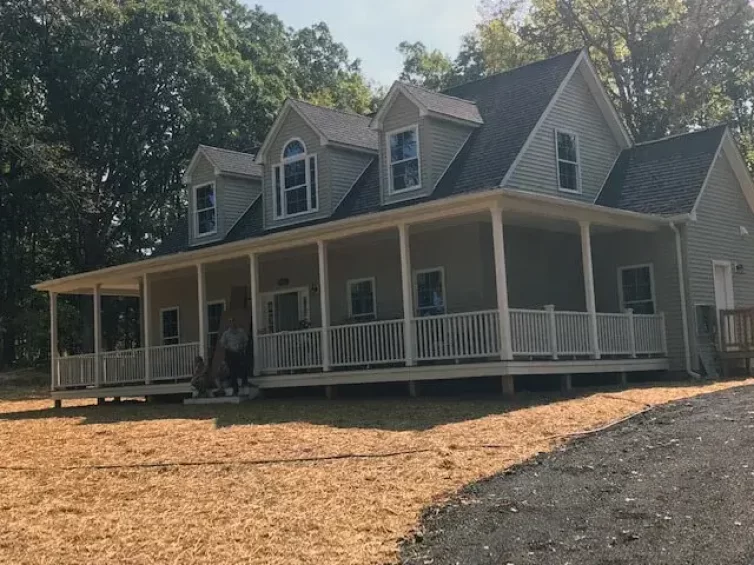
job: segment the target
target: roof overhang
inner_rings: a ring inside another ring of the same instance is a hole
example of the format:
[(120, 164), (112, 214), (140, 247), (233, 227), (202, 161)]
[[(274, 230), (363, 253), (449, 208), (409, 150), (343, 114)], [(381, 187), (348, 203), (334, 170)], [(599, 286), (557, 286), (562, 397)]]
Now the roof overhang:
[(194, 266), (200, 263), (210, 263), (247, 256), (251, 253), (265, 253), (312, 244), (320, 240), (327, 241), (394, 228), (401, 224), (418, 224), (451, 217), (469, 215), (495, 207), (501, 207), (503, 211), (527, 213), (548, 218), (589, 223), (621, 229), (644, 231), (655, 231), (670, 224), (671, 218), (616, 209), (579, 201), (571, 201), (558, 197), (508, 189), (490, 188), (476, 192), (343, 219), (266, 235), (256, 238), (185, 251), (177, 254), (154, 258), (43, 282), (32, 286), (36, 290), (63, 293), (77, 293), (79, 289), (90, 289), (99, 284), (104, 288), (137, 288), (139, 279), (146, 274), (163, 272)]
[(267, 134), (263, 143), (255, 157), (255, 162), (259, 164), (263, 162), (272, 143), (290, 113), (294, 112), (319, 136), (321, 145), (327, 144), (328, 140), (324, 134), (308, 117), (298, 110), (293, 100), (288, 97), (284, 103), (281, 109), (275, 119), (272, 126)]
[(201, 157), (206, 158), (214, 168), (215, 177), (220, 174), (220, 170), (215, 162), (211, 158), (205, 150), (204, 145), (199, 145), (192, 158), (182, 177), (183, 184), (190, 184), (193, 171)]

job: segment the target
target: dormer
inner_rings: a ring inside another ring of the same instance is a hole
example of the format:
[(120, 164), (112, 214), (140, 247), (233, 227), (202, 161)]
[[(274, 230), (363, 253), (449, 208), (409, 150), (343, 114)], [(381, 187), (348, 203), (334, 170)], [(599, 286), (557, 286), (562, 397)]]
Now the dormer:
[(188, 188), (188, 236), (190, 245), (201, 245), (222, 240), (250, 206), (262, 193), (262, 168), (254, 162), (255, 154), (238, 152), (204, 145), (200, 145), (185, 172), (183, 179)]
[(289, 98), (283, 106), (256, 157), (257, 164), (263, 166), (265, 173), (263, 183), (265, 227), (269, 229), (326, 218), (330, 216), (364, 170), (377, 156), (377, 134), (369, 128), (369, 118), (357, 114), (316, 106)]
[(387, 204), (430, 195), (443, 175), (474, 130), (484, 123), (479, 111), (473, 102), (396, 81), (391, 88), (385, 100), (369, 126), (378, 133), (380, 157), (380, 179), (382, 203)]

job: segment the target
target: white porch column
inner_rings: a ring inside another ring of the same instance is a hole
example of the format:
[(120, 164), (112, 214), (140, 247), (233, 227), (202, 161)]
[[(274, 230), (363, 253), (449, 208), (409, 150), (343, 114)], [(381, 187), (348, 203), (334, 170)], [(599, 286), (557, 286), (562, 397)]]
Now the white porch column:
[(496, 280), (497, 303), (499, 315), (499, 331), (501, 343), (500, 356), (502, 360), (509, 360), (513, 359), (509, 305), (508, 297), (503, 225), (502, 218), (502, 210), (498, 204), (490, 208), (492, 224), (494, 256)]
[(399, 232), (400, 255), (401, 263), (402, 294), (404, 323), (404, 339), (405, 361), (407, 366), (412, 366), (415, 364), (414, 357), (414, 339), (412, 321), (414, 309), (413, 305), (411, 260), (410, 256), (409, 227), (407, 224), (403, 223), (398, 226)]
[(317, 241), (318, 249), (319, 271), (319, 285), (321, 320), (321, 346), (323, 371), (330, 371), (330, 342), (329, 338), (330, 332), (330, 316), (329, 283), (329, 276), (327, 254), (327, 243), (322, 240)]
[(148, 275), (144, 273), (142, 281), (142, 315), (143, 337), (142, 345), (144, 352), (144, 375), (146, 384), (151, 384), (152, 378), (151, 349), (151, 293)]
[(51, 389), (54, 390), (59, 383), (58, 380), (58, 358), (59, 354), (58, 343), (58, 331), (57, 308), (57, 293), (51, 291), (49, 294), (50, 320), (50, 350), (51, 372)]
[(587, 311), (589, 315), (589, 334), (592, 354), (595, 359), (599, 359), (601, 355), (599, 350), (595, 296), (591, 244), (590, 223), (582, 220), (580, 224), (582, 255), (583, 276), (585, 287), (585, 298)]
[(206, 293), (205, 266), (201, 263), (197, 263), (197, 281), (198, 303), (199, 338), (200, 354), (206, 361), (208, 355), (207, 346), (207, 314)]
[(94, 288), (93, 297), (93, 309), (94, 325), (93, 323), (94, 339), (95, 369), (95, 386), (100, 386), (102, 374), (101, 359), (101, 340), (102, 336), (101, 329), (101, 287), (98, 283)]
[(250, 287), (251, 327), (252, 358), (253, 360), (253, 376), (258, 376), (260, 373), (260, 353), (258, 345), (259, 327), (259, 316), (262, 314), (259, 310), (260, 305), (259, 300), (259, 280), (258, 257), (256, 253), (249, 253), (250, 269)]

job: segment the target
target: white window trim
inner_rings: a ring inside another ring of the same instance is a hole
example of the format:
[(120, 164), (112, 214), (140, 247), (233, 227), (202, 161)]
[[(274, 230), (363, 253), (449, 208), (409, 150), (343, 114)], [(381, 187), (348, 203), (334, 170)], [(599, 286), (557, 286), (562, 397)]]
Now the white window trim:
[[(408, 127), (404, 127), (389, 131), (385, 133), (385, 148), (388, 167), (387, 175), (388, 177), (388, 191), (390, 195), (401, 195), (421, 190), (422, 186), (422, 172), (420, 140), (418, 123)], [(414, 131), (416, 140), (416, 156), (418, 168), (418, 173), (419, 185), (398, 190), (394, 190), (392, 169), (394, 164), (399, 164), (413, 159), (406, 159), (393, 163), (392, 160), (390, 139), (393, 136), (407, 131)]]
[(166, 346), (165, 341), (166, 337), (164, 334), (164, 328), (163, 313), (170, 311), (176, 311), (177, 327), (177, 336), (170, 336), (169, 335), (168, 339), (174, 339), (177, 337), (178, 341), (176, 344), (167, 344), (170, 345), (177, 345), (181, 343), (181, 337), (180, 312), (180, 308), (177, 306), (170, 307), (162, 308), (160, 310), (159, 324), (160, 323), (160, 346)]
[[(222, 304), (223, 306), (223, 313), (225, 313), (227, 309), (226, 299), (219, 299), (217, 300), (209, 301), (206, 303), (207, 313), (206, 311), (207, 317), (207, 321), (209, 321), (209, 311), (210, 307), (215, 305)], [(220, 334), (220, 327), (217, 332), (213, 332), (209, 331), (209, 325), (207, 333), (208, 337), (214, 333)]]
[[(556, 173), (557, 182), (559, 191), (572, 194), (582, 194), (582, 172), (580, 152), (580, 143), (578, 133), (564, 129), (556, 128), (555, 133)], [(577, 176), (577, 189), (574, 190), (562, 187), (560, 176), (560, 169), (559, 165), (562, 160), (565, 163), (576, 165)], [(573, 136), (575, 141), (576, 153), (576, 162), (560, 158), (558, 144), (558, 134)]]
[[(350, 279), (346, 280), (346, 294), (348, 309), (348, 313), (349, 319), (353, 319), (355, 320), (372, 318), (376, 320), (377, 316), (376, 277), (364, 277), (366, 278)], [(351, 293), (352, 286), (364, 282), (370, 282), (372, 290), (372, 312), (364, 314), (354, 315), (352, 308)]]
[[(299, 314), (300, 320), (305, 320), (311, 323), (311, 304), (309, 287), (290, 287), (262, 293), (259, 294), (260, 306), (260, 311), (264, 316), (263, 320), (266, 327), (266, 318), (267, 312), (265, 307), (268, 301), (273, 300), (277, 294), (298, 293), (299, 309)], [(274, 333), (283, 333), (281, 332), (271, 332)]]
[[(272, 167), (271, 172), (271, 182), (273, 194), (273, 215), (274, 219), (279, 220), (297, 217), (314, 213), (319, 211), (320, 197), (319, 190), (318, 159), (316, 153), (310, 154), (305, 143), (297, 136), (286, 141), (282, 147), (280, 157), (280, 163)], [(300, 189), (302, 186), (306, 187), (308, 209), (304, 211), (291, 214), (286, 213), (286, 194), (288, 190)], [(294, 163), (302, 159), (305, 163), (305, 185), (298, 185), (295, 187), (285, 188), (285, 165)], [(288, 158), (283, 157), (285, 149), (289, 144), (297, 141), (304, 147), (304, 153)], [(309, 158), (314, 160), (314, 171), (316, 183), (317, 207), (311, 207), (312, 189), (312, 182)], [(280, 171), (280, 177), (283, 201), (278, 203), (278, 192), (275, 175), (278, 170)], [(277, 213), (278, 207), (279, 203), (281, 214)]]
[(645, 268), (649, 267), (651, 291), (651, 297), (654, 313), (658, 313), (656, 294), (654, 271), (653, 263), (643, 263), (641, 264), (619, 266), (617, 270), (617, 280), (619, 303), (621, 312), (625, 312), (627, 308), (625, 304), (622, 281), (622, 276), (624, 271)]
[[(217, 202), (217, 190), (215, 182), (208, 182), (193, 186), (193, 194), (194, 222), (194, 231), (196, 239), (210, 236), (217, 234), (219, 220)], [(214, 230), (202, 233), (199, 232), (199, 211), (215, 210), (214, 211), (215, 219), (215, 226)], [(209, 186), (212, 187), (214, 203), (212, 208), (203, 208), (199, 210), (197, 206), (197, 193), (199, 189)]]
[(445, 268), (442, 266), (433, 267), (420, 269), (415, 269), (413, 272), (413, 291), (414, 315), (417, 316), (420, 314), (418, 300), (418, 275), (438, 271), (440, 272), (442, 289), (443, 291), (443, 304), (444, 314), (448, 314), (447, 291), (445, 275)]

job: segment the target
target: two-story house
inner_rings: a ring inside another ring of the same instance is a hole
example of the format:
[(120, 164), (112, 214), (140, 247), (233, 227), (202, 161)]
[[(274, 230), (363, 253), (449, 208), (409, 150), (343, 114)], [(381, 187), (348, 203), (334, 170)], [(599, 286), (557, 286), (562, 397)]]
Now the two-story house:
[[(585, 51), (575, 51), (437, 93), (402, 83), (394, 84), (375, 116), (365, 117), (288, 99), (256, 155), (200, 146), (184, 174), (190, 200), (187, 215), (155, 253), (145, 260), (40, 283), (36, 288), (51, 293), (52, 393), (56, 399), (184, 392), (195, 355), (211, 356), (230, 309), (251, 333), (255, 382), (262, 387), (290, 387), (390, 381), (407, 381), (412, 391), (421, 380), (500, 376), (504, 392), (512, 393), (514, 376), (534, 379), (543, 374), (614, 373), (624, 376), (632, 371), (703, 371), (713, 340), (716, 311), (754, 301), (754, 186), (729, 130), (723, 126), (637, 145), (611, 104)], [(142, 307), (142, 348), (125, 351), (101, 351), (99, 299), (107, 294), (140, 296)], [(57, 348), (56, 296), (61, 293), (94, 295), (95, 351), (66, 357)]]

